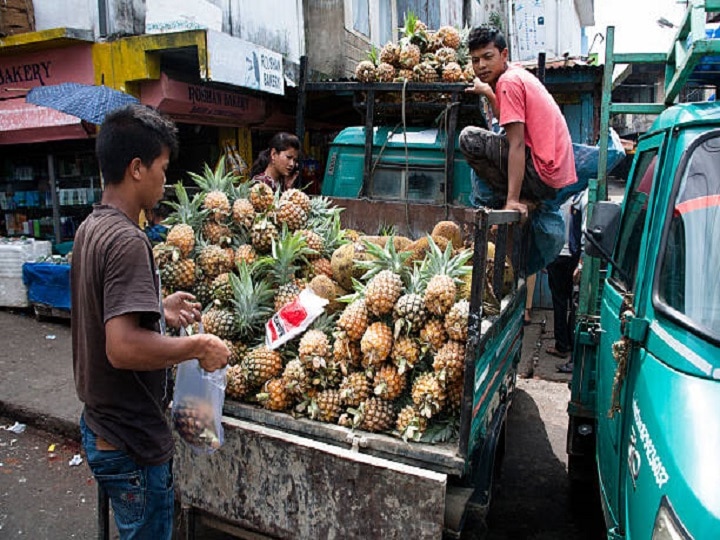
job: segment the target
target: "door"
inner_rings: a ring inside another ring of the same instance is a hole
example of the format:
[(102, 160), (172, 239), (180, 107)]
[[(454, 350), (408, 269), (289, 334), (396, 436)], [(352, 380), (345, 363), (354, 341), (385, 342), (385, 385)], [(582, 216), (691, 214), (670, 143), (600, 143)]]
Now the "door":
[(633, 351), (627, 338), (623, 338), (622, 317), (626, 312), (635, 313), (635, 300), (640, 293), (641, 277), (645, 274), (637, 269), (643, 267), (645, 259), (645, 243), (653, 213), (648, 210), (653, 186), (662, 168), (662, 156), (659, 152), (664, 138), (663, 134), (641, 141), (628, 182), (623, 209), (622, 220), (614, 253), (614, 258), (620, 268), (610, 268), (601, 301), (601, 333), (597, 369), (597, 446), (599, 475), (608, 522), (617, 526), (621, 515), (621, 470), (625, 468), (624, 461), (625, 450), (621, 444), (623, 420), (628, 413), (625, 406), (625, 389), (628, 385), (627, 377), (631, 373), (630, 366), (633, 360)]

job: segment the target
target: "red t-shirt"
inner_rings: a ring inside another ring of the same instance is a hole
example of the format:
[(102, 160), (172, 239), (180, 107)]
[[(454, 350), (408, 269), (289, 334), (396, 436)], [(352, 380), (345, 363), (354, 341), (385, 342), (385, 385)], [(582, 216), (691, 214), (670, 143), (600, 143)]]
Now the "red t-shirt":
[(534, 166), (540, 177), (546, 184), (554, 188), (561, 188), (577, 181), (572, 143), (566, 122), (556, 102), (539, 80), (519, 65), (510, 65), (504, 74), (498, 79), (496, 87), (496, 100), (500, 113), (499, 123), (503, 126), (516, 122), (524, 123), (525, 143), (530, 148)]
[(98, 205), (79, 228), (75, 238), (71, 268), (72, 323), (71, 327), (75, 384), (79, 399), (84, 403), (84, 418), (91, 430), (144, 465), (157, 465), (171, 459), (174, 446), (172, 434), (164, 415), (169, 399), (168, 370), (136, 371), (115, 368), (109, 362), (106, 352), (105, 323), (113, 317), (131, 313), (139, 313), (141, 326), (159, 332), (160, 306), (159, 285), (152, 253), (152, 248), (145, 233), (122, 212), (110, 206)]

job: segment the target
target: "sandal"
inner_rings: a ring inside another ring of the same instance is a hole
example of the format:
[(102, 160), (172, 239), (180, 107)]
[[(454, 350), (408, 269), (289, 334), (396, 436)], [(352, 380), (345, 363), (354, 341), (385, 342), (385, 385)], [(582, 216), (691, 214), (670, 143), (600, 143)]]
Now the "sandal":
[(524, 318), (523, 322), (524, 326), (529, 326), (532, 322), (532, 313), (531, 308), (526, 308), (524, 311)]
[(546, 353), (556, 357), (558, 358), (565, 359), (569, 357), (570, 355), (570, 351), (560, 351), (554, 347), (550, 347), (546, 348)]

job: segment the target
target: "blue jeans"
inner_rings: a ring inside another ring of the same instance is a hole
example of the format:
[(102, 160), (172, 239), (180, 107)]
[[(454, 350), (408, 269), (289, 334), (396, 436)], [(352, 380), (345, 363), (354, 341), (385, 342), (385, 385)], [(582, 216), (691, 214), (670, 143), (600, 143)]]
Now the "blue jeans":
[(106, 491), (112, 505), (115, 521), (122, 540), (170, 540), (172, 536), (174, 504), (172, 461), (156, 466), (143, 466), (138, 464), (125, 452), (117, 450), (98, 450), (96, 444), (97, 437), (81, 416), (80, 423), (83, 446), (85, 450), (88, 464), (96, 480)]

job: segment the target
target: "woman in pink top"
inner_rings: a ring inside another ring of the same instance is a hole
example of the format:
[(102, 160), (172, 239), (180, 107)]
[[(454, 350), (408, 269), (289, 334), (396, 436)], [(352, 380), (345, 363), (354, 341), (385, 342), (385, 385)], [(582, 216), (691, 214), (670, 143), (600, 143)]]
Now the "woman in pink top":
[(251, 167), (251, 181), (256, 182), (262, 182), (268, 185), (275, 191), (279, 189), (283, 191), (292, 188), (297, 177), (300, 143), (296, 135), (285, 132), (279, 132), (272, 137), (268, 148), (262, 151)]
[(460, 135), (460, 147), (468, 162), (478, 175), (498, 194), (505, 197), (504, 209), (517, 210), (524, 216), (541, 201), (552, 200), (559, 189), (577, 181), (571, 139), (565, 119), (554, 100), (537, 78), (521, 67), (508, 64), (508, 51), (504, 35), (494, 27), (483, 25), (472, 30), (469, 36), (469, 48), (474, 71), (476, 77), (467, 92), (485, 96), (506, 133), (500, 134), (474, 126), (465, 127)]

